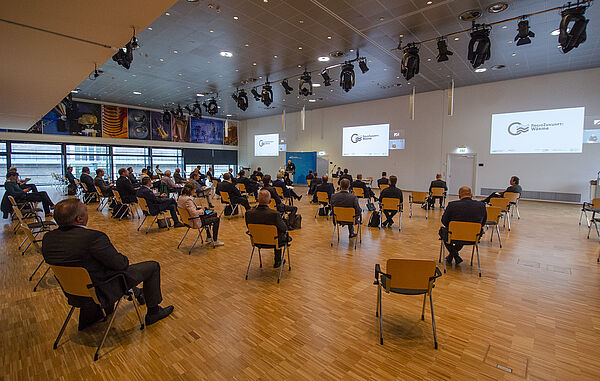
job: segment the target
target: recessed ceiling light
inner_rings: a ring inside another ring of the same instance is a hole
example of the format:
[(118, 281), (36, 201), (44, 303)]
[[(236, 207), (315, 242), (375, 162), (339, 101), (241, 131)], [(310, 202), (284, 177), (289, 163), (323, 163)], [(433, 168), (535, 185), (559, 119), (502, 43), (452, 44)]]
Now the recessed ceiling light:
[(75, 88), (77, 89), (71, 90), (71, 93), (75, 93), (75, 94), (79, 93), (80, 89), (79, 88)]
[(326, 62), (330, 60), (331, 59), (327, 56), (320, 56), (319, 58), (318, 56), (318, 61), (322, 62)]
[(458, 37), (455, 37), (454, 40), (457, 41), (461, 38)]
[(305, 22), (303, 20), (299, 20), (299, 23), (302, 24)]
[(313, 83), (313, 87), (319, 87), (322, 85), (318, 83)]
[(274, 55), (273, 58), (278, 58), (278, 56), (276, 55)]
[(427, 3), (425, 4), (429, 5), (433, 4), (433, 1), (427, 1)]
[(379, 21), (383, 21), (386, 19), (383, 17), (379, 17)]
[(228, 114), (225, 116), (229, 117), (232, 117), (232, 114)]
[(243, 46), (248, 47), (250, 45), (247, 43)]
[(509, 44), (512, 44), (514, 42), (511, 40), (506, 42)]
[(350, 49), (350, 52), (354, 52), (354, 49)]
[(232, 17), (235, 19), (233, 20), (237, 20), (240, 18), (237, 16)]
[(152, 27), (148, 27), (147, 29), (152, 31), (154, 29)]
[(190, 87), (192, 86), (187, 86), (188, 89), (192, 88)]
[(174, 50), (173, 52), (174, 54), (178, 54), (178, 50)]
[(212, 30), (209, 30), (210, 33), (214, 33), (214, 30), (210, 29)]
[(168, 12), (165, 12), (166, 17), (167, 16), (168, 16), (172, 15)]
[(313, 103), (317, 101), (314, 99), (309, 99), (309, 102)]
[(501, 28), (503, 29), (507, 29), (509, 27), (505, 25)]
[(202, 93), (197, 93), (196, 96), (202, 97), (205, 95)]
[(142, 93), (138, 91), (133, 91), (133, 94), (137, 95), (141, 95)]
[(507, 9), (508, 8), (508, 4), (505, 2), (497, 2), (488, 6), (487, 11), (490, 13), (499, 13)]
[(427, 60), (428, 62), (431, 61), (431, 58), (428, 58)]
[(263, 0), (264, 3), (268, 3), (268, 0)]
[(513, 58), (515, 55), (516, 57), (516, 53), (512, 53)]
[(257, 63), (255, 62), (252, 63), (253, 66), (257, 66)]
[(231, 57), (234, 55), (230, 52), (226, 51), (221, 51), (220, 54), (221, 56), (230, 58)]
[(327, 39), (331, 40), (332, 38), (332, 36), (327, 36)]
[(554, 30), (551, 32), (551, 35), (556, 36), (560, 34), (560, 30), (558, 29)]
[(136, 77), (136, 74), (132, 74), (132, 77)]
[(481, 73), (486, 71), (488, 69), (484, 68), (478, 68), (474, 70), (477, 73)]
[(477, 9), (472, 9), (464, 12), (459, 15), (459, 20), (469, 22), (474, 21), (481, 17), (481, 11)]
[(299, 48), (298, 46), (298, 50), (301, 50), (304, 49), (300, 46)]
[(162, 62), (165, 60), (162, 58), (161, 58), (158, 60)]
[(303, 66), (299, 64), (300, 65), (296, 65), (300, 68)]

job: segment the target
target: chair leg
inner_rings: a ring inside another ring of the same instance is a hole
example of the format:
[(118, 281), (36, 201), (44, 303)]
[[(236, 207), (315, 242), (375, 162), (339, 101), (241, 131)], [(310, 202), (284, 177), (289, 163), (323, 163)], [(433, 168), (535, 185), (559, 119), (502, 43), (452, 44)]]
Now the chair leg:
[(254, 253), (255, 249), (254, 245), (253, 247), (249, 263), (246, 275), (245, 276), (246, 281), (248, 278), (248, 276), (250, 268)]
[(379, 303), (379, 318), (380, 338), (380, 345), (383, 345), (383, 336), (382, 317), (382, 296), (381, 285), (379, 285), (379, 291), (378, 295)]
[(45, 277), (48, 272), (49, 272), (50, 268), (51, 267), (48, 267), (36, 284), (33, 289), (33, 292), (36, 292), (37, 288)]
[(285, 245), (282, 251), (282, 255), (278, 278), (277, 281), (277, 283), (280, 283), (280, 280), (284, 263), (285, 261), (286, 250), (286, 246)]
[(141, 222), (140, 225), (139, 225), (137, 230), (139, 231), (140, 229), (143, 225), (147, 218), (147, 217), (145, 214), (144, 217)]
[(480, 278), (482, 273), (481, 270), (480, 257), (479, 252), (478, 245), (475, 245), (475, 249), (477, 254), (477, 258), (478, 266), (479, 276)]
[(262, 249), (258, 248), (259, 260), (259, 267), (262, 268), (262, 259), (261, 250)]
[(423, 303), (422, 307), (422, 311), (421, 320), (425, 320), (424, 319), (425, 306), (427, 297), (427, 293), (425, 294), (424, 295)]
[(508, 227), (508, 231), (512, 230), (511, 229), (510, 213), (508, 211), (506, 215)]
[[(337, 226), (338, 225), (334, 224), (333, 234), (332, 236), (331, 245), (329, 246), (333, 246), (334, 238), (335, 238), (335, 234)], [(588, 239), (589, 237), (589, 232), (588, 234)]]
[(432, 319), (432, 323), (434, 339), (434, 348), (437, 349), (438, 349), (437, 335), (436, 331), (436, 327), (434, 314), (434, 310), (431, 291), (429, 292), (430, 306)]
[(101, 341), (94, 355), (94, 361), (97, 361), (99, 357), (99, 353), (104, 344), (109, 331), (112, 325), (118, 310), (119, 305), (122, 298), (120, 298), (117, 302), (114, 310), (109, 321), (109, 323), (105, 331)]
[(472, 267), (473, 263), (473, 259), (475, 250), (475, 245), (473, 245), (472, 255), (471, 258), (470, 264)]
[(517, 218), (520, 219), (520, 216), (518, 206), (518, 201), (515, 205), (516, 215), (517, 213)]
[(412, 218), (412, 202), (409, 202), (409, 218)]
[(181, 244), (182, 244), (183, 241), (190, 230), (192, 228), (188, 228), (181, 239), (177, 247), (179, 249)]
[(401, 231), (402, 225), (402, 212), (400, 211), (398, 212), (399, 216), (399, 229), (397, 230)]
[(149, 224), (145, 232), (145, 234), (148, 234), (149, 230), (152, 226), (157, 220), (158, 218), (158, 216), (159, 215), (155, 216), (151, 223), (152, 224)]
[(140, 323), (140, 330), (142, 330), (145, 328), (145, 324), (140, 313), (138, 304), (132, 289), (131, 288), (128, 292), (131, 298), (134, 305), (135, 311), (136, 309), (136, 314)]
[(195, 240), (192, 246), (189, 251), (190, 256), (191, 254), (191, 252), (194, 247), (196, 244), (198, 240), (201, 236), (202, 230), (199, 230), (198, 233), (198, 235)]
[[(500, 234), (498, 225), (496, 225), (496, 230), (498, 237), (499, 243), (499, 247), (502, 248), (502, 243)], [(493, 236), (493, 231), (491, 235)]]
[(441, 244), (440, 255), (440, 262), (444, 263), (443, 264), (443, 272), (446, 273), (446, 265), (447, 263), (445, 257), (445, 246), (443, 240)]
[(75, 308), (76, 307), (71, 307), (71, 308), (62, 326), (58, 336), (53, 345), (53, 349), (57, 349), (59, 341), (64, 332), (65, 329), (72, 315)]
[(33, 277), (45, 261), (45, 259), (42, 259), (41, 261), (30, 276), (29, 279), (30, 282), (33, 278)]

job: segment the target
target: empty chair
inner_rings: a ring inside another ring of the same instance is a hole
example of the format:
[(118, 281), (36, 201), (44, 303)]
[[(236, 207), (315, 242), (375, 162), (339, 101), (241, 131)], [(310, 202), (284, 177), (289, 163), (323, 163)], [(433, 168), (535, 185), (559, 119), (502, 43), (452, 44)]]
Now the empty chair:
[(355, 214), (356, 210), (352, 207), (343, 207), (333, 206), (333, 220), (334, 226), (331, 244), (333, 247), (333, 242), (335, 237), (336, 229), (338, 234), (338, 242), (339, 244), (340, 232), (340, 226), (353, 225), (358, 225), (358, 239), (355, 239), (354, 244), (354, 249), (356, 249), (358, 240), (362, 244), (361, 226), (362, 226), (361, 216)]
[[(146, 199), (142, 197), (137, 197), (138, 204), (143, 213), (144, 217), (137, 229), (139, 231), (148, 217), (154, 217), (151, 223), (147, 228), (145, 232), (147, 234), (152, 225), (157, 221), (159, 217), (162, 218), (167, 218), (166, 214), (168, 210), (163, 211), (159, 211), (151, 215)], [(167, 223), (166, 227), (169, 231), (169, 224)]]
[(329, 196), (327, 192), (320, 191), (316, 191), (317, 195), (318, 204), (319, 204), (315, 214), (315, 218), (316, 218), (319, 212), (319, 210), (324, 209), (327, 220), (329, 217), (329, 213), (330, 207), (329, 200)]
[[(471, 266), (472, 266), (474, 253), (476, 250), (478, 266), (479, 276), (481, 278), (481, 269), (479, 251), (478, 245), (481, 234), (481, 223), (454, 221), (450, 221), (448, 229), (448, 234), (447, 243), (460, 243), (464, 245), (473, 245), (473, 249), (471, 259)], [(443, 240), (441, 244), (439, 262), (443, 262), (444, 274), (446, 271), (445, 248)]]
[[(82, 267), (71, 267), (50, 265), (65, 295), (71, 295), (88, 298), (92, 298), (93, 302), (100, 306), (105, 317), (107, 307), (102, 305), (96, 293), (96, 287), (118, 280), (122, 291), (122, 296), (118, 299), (106, 329), (102, 338), (93, 357), (95, 362), (99, 357), (99, 353), (104, 344), (108, 333), (112, 325), (118, 310), (122, 297), (128, 295), (133, 304), (140, 323), (140, 329), (144, 329), (144, 324), (141, 317), (133, 290), (127, 288), (125, 276), (121, 273), (117, 274), (102, 282), (97, 283), (93, 283), (87, 270)], [(57, 349), (61, 337), (75, 309), (83, 306), (73, 301), (77, 298), (67, 298), (67, 302), (72, 306), (52, 348)]]
[(388, 259), (386, 265), (386, 272), (382, 271), (379, 264), (375, 264), (375, 283), (378, 287), (376, 316), (379, 316), (380, 338), (380, 344), (383, 345), (382, 310), (382, 290), (388, 293), (394, 293), (408, 295), (424, 295), (421, 318), (421, 320), (424, 320), (425, 307), (427, 296), (429, 296), (433, 331), (434, 345), (434, 349), (438, 348), (432, 295), (432, 291), (436, 279), (442, 275), (434, 261), (428, 260), (400, 259)]
[[(409, 193), (409, 205), (410, 209), (409, 218), (412, 217), (412, 205), (414, 204), (423, 205), (427, 205), (428, 192), (420, 192), (414, 191)], [(428, 217), (428, 209), (426, 206), (426, 220)]]
[(510, 200), (506, 198), (493, 198), (490, 200), (490, 204), (495, 207), (499, 207), (501, 209), (503, 218), (504, 218), (504, 224), (505, 226), (508, 222), (508, 230), (510, 231), (511, 227), (510, 214), (509, 206), (510, 202)]
[[(31, 229), (27, 225), (22, 225), (21, 229), (26, 233), (27, 239), (29, 242), (28, 248), (30, 244), (35, 250), (38, 254), (42, 254), (41, 248), (39, 244), (42, 240), (35, 237)], [(34, 276), (40, 268), (45, 262), (43, 256), (42, 259), (29, 278), (29, 281), (32, 281)], [(34, 293), (37, 289), (37, 288), (46, 275), (50, 269), (49, 266), (35, 285), (33, 289)]]
[[(499, 220), (502, 214), (502, 209), (499, 207), (490, 206), (486, 206), (487, 218), (486, 222), (486, 226), (491, 226), (493, 230), (495, 230), (497, 234), (499, 242), (499, 247), (502, 248), (502, 244), (499, 229)], [(489, 238), (491, 243), (493, 239), (493, 231)]]
[[(35, 222), (26, 222), (26, 220), (23, 216), (20, 209), (17, 207), (14, 199), (12, 196), (8, 196), (8, 198), (11, 203), (13, 207), (13, 216), (17, 217), (18, 225), (15, 233), (24, 226), (32, 230), (34, 237), (42, 232), (47, 231), (56, 226), (56, 223), (53, 221), (45, 221), (38, 217)], [(31, 244), (31, 241), (25, 248), (22, 252), (23, 256)], [(27, 236), (24, 241), (19, 245), (19, 249), (28, 241)]]
[[(277, 250), (281, 249), (276, 225), (258, 224), (248, 224), (248, 229), (247, 233), (250, 237), (252, 248), (251, 256), (245, 278), (247, 281), (255, 249), (258, 249), (260, 267), (262, 267), (261, 249), (272, 249)], [(288, 271), (291, 271), (291, 265), (288, 242), (286, 241), (283, 247), (281, 259), (281, 264), (279, 267), (279, 273), (277, 283), (279, 283), (285, 261), (286, 253), (287, 252)]]
[[(592, 225), (594, 226), (596, 231), (599, 238), (600, 240), (600, 231), (598, 225), (599, 222), (600, 224), (600, 198), (594, 198), (592, 201), (590, 208), (592, 215), (589, 221), (587, 238), (589, 239), (591, 231)], [(600, 258), (599, 256), (599, 260), (600, 262)]]
[(384, 217), (385, 216), (384, 211), (396, 211), (399, 217), (399, 231), (401, 230), (402, 224), (402, 211), (400, 207), (400, 199), (396, 198), (391, 198), (385, 197), (380, 199), (380, 207), (381, 213), (379, 229), (380, 228)]

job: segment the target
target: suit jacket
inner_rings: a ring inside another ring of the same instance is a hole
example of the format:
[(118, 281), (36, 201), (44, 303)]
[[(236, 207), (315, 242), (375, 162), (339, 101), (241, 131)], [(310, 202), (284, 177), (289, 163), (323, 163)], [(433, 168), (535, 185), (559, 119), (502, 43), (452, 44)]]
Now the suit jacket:
[(487, 219), (487, 214), (484, 202), (474, 200), (471, 198), (464, 198), (459, 200), (453, 201), (447, 205), (443, 215), (441, 221), (444, 226), (448, 227), (450, 222), (453, 221), (474, 222), (479, 223), (484, 227)]
[(515, 184), (508, 187), (505, 191), (506, 192), (512, 192), (521, 194), (522, 192), (522, 188), (519, 184)]
[[(99, 231), (76, 226), (69, 226), (60, 228), (47, 232), (44, 236), (42, 242), (42, 253), (45, 260), (49, 265), (83, 267), (88, 271), (93, 282), (101, 282), (116, 274), (127, 270), (129, 263), (128, 258), (117, 251), (105, 233)], [(101, 303), (105, 306), (115, 302), (122, 294), (122, 285), (118, 282), (113, 282), (109, 284), (98, 288), (97, 292)], [(90, 299), (66, 294), (71, 304), (78, 305)]]
[(258, 189), (258, 182), (255, 180), (250, 178), (244, 177), (240, 177), (237, 182), (238, 183), (243, 183), (246, 188), (247, 192), (253, 193), (254, 192)]
[(283, 189), (283, 193), (284, 197), (289, 197), (290, 195), (290, 191), (283, 180), (280, 180), (278, 179), (273, 181), (273, 186), (275, 187), (279, 187)]
[(94, 192), (95, 190), (94, 185), (94, 181), (92, 177), (88, 174), (86, 173), (82, 173), (80, 177), (80, 181), (86, 185), (88, 190), (88, 192)]
[(74, 175), (70, 172), (66, 172), (65, 176), (69, 183), (69, 184), (74, 185), (75, 185), (75, 179)]
[(156, 196), (152, 190), (145, 186), (141, 186), (138, 190), (136, 194), (137, 197), (140, 197), (145, 199), (148, 205), (149, 212), (153, 215), (157, 214), (160, 210), (160, 205), (166, 202), (169, 202), (170, 198), (166, 197), (160, 197)]
[(19, 184), (13, 181), (6, 181), (5, 184), (6, 194), (15, 198), (15, 201), (19, 201), (24, 199), (26, 195), (26, 194), (23, 189), (19, 186)]
[(400, 200), (400, 205), (404, 204), (403, 203), (403, 194), (401, 190), (399, 188), (390, 186), (381, 191), (379, 196), (380, 200), (383, 198), (396, 198)]
[(389, 179), (387, 178), (383, 178), (383, 177), (377, 180), (378, 187), (379, 186), (382, 184), (390, 185), (389, 184)]
[(176, 185), (172, 178), (168, 176), (162, 176), (160, 181), (166, 183), (169, 189), (173, 189), (176, 188)]
[(234, 186), (234, 184), (227, 181), (221, 181), (223, 182), (219, 182), (217, 188), (217, 192), (221, 193), (222, 192), (227, 192), (232, 200), (242, 198), (242, 196), (238, 188)]
[(437, 180), (437, 179), (432, 181), (429, 188), (429, 192), (431, 192), (431, 190), (433, 187), (437, 187), (444, 188), (445, 192), (446, 191), (448, 190), (446, 182), (442, 180)]
[(116, 188), (120, 195), (123, 202), (128, 203), (137, 202), (137, 197), (135, 188), (131, 182), (128, 177), (120, 176), (116, 182)]
[(271, 195), (271, 198), (275, 200), (276, 205), (278, 206), (283, 202), (277, 193), (275, 188), (271, 186), (264, 186), (262, 189), (268, 190)]
[(112, 188), (102, 177), (98, 176), (94, 179), (94, 185), (99, 187), (104, 197), (111, 197), (113, 196), (112, 192)]
[(352, 176), (349, 174), (343, 174), (339, 177), (338, 182), (338, 186), (344, 178), (348, 179), (352, 185), (353, 180)]
[(351, 182), (351, 188), (362, 188), (364, 192), (365, 198), (367, 195), (367, 189), (369, 189), (365, 183), (363, 181), (359, 180), (355, 180)]
[(355, 195), (350, 193), (347, 191), (341, 191), (331, 196), (331, 205), (334, 207), (353, 207), (355, 210), (355, 215), (360, 216), (362, 211), (359, 205), (358, 199)]
[(282, 218), (280, 213), (278, 211), (271, 209), (266, 205), (259, 205), (247, 211), (245, 215), (245, 219), (246, 225), (251, 224), (257, 224), (276, 225), (278, 234), (280, 244), (284, 243), (286, 240), (287, 225)]
[(174, 180), (176, 184), (181, 184), (185, 182), (185, 179), (182, 177), (180, 173), (175, 172), (173, 175), (173, 180)]
[(317, 192), (325, 192), (327, 193), (330, 200), (331, 200), (332, 195), (335, 193), (335, 189), (333, 184), (328, 182), (329, 183), (322, 183), (317, 186), (315, 190), (315, 194)]

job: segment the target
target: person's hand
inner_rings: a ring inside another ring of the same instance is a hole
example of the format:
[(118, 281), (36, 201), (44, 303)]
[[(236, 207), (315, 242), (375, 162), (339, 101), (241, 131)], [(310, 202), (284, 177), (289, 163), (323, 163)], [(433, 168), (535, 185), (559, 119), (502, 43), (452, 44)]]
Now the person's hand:
[(31, 178), (26, 178), (22, 181), (25, 183), (31, 180)]
[(30, 188), (26, 188), (22, 190), (26, 193), (30, 191), (32, 189)]
[(162, 197), (166, 197), (168, 196), (164, 193), (163, 193), (159, 196)]

